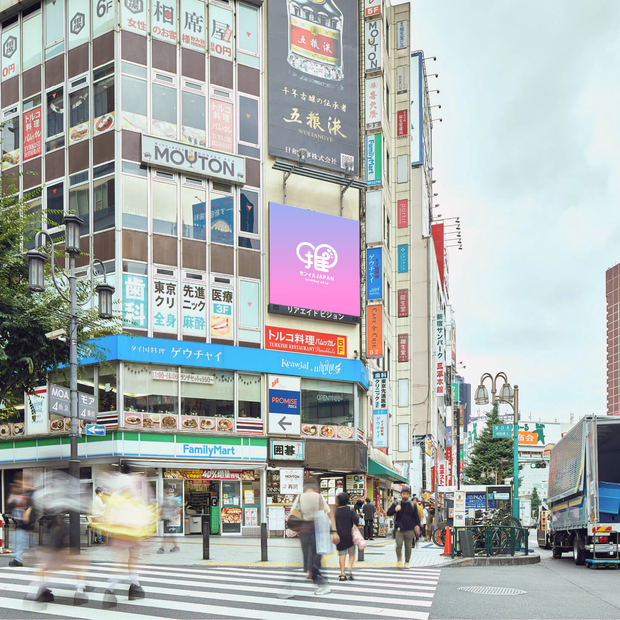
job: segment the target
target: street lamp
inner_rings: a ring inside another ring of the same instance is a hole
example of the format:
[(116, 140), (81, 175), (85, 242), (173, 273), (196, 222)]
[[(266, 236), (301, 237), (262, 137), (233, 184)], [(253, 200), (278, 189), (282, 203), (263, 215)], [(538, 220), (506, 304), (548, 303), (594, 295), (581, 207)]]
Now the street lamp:
[[(75, 497), (79, 497), (79, 482), (80, 464), (77, 447), (78, 431), (77, 350), (77, 340), (78, 306), (85, 306), (92, 298), (95, 291), (98, 295), (99, 318), (106, 319), (112, 318), (112, 298), (115, 288), (107, 282), (104, 264), (98, 259), (93, 259), (90, 263), (90, 290), (86, 298), (78, 302), (77, 295), (77, 279), (75, 273), (76, 258), (80, 253), (80, 230), (83, 220), (74, 214), (66, 214), (63, 219), (65, 226), (65, 250), (69, 257), (69, 291), (67, 295), (56, 279), (54, 241), (46, 231), (39, 231), (35, 238), (35, 248), (41, 247), (43, 237), (51, 244), (51, 275), (54, 286), (63, 299), (69, 303), (70, 388), (70, 449), (69, 472), (73, 479)], [(47, 255), (36, 248), (25, 253), (29, 268), (29, 289), (34, 292), (43, 292), (45, 288), (45, 264), (47, 260)], [(70, 511), (70, 546), (73, 554), (80, 552), (80, 515), (78, 511)], [(94, 266), (96, 262), (102, 267), (104, 282), (94, 286)]]
[[(519, 485), (518, 470), (518, 461), (519, 457), (518, 448), (519, 402), (519, 390), (518, 385), (514, 385), (514, 391), (508, 380), (507, 375), (503, 372), (499, 372), (494, 376), (489, 373), (483, 373), (480, 383), (475, 392), (475, 403), (478, 405), (485, 405), (489, 403), (488, 392), (484, 384), (486, 379), (491, 379), (491, 403), (499, 402), (508, 404), (512, 407), (514, 414), (513, 445), (513, 497), (512, 510), (514, 518), (519, 519), (519, 498), (518, 489)], [(502, 378), (504, 382), (501, 388), (498, 397), (496, 387), (498, 378)]]

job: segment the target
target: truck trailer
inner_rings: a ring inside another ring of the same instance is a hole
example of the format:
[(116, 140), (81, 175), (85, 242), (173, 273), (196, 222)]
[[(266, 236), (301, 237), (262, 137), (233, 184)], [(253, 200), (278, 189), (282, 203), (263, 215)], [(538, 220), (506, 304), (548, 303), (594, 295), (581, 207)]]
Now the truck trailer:
[(579, 421), (558, 443), (551, 451), (550, 462), (548, 503), (551, 514), (551, 528), (550, 537), (554, 558), (560, 558), (563, 553), (572, 551), (575, 564), (620, 564), (618, 545), (620, 537), (620, 419), (600, 416), (586, 416)]

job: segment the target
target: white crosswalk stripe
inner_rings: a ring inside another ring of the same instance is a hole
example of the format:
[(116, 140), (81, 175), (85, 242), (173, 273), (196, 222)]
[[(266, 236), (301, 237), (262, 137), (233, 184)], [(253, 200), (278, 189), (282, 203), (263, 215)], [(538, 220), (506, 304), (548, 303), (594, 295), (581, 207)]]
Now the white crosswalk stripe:
[(354, 581), (338, 582), (338, 569), (326, 568), (324, 573), (330, 581), (331, 593), (325, 596), (314, 596), (315, 585), (298, 569), (224, 567), (211, 565), (191, 568), (144, 565), (138, 566), (140, 583), (146, 592), (146, 599), (127, 601), (127, 585), (115, 587), (119, 606), (102, 611), (102, 603), (109, 580), (126, 574), (126, 565), (111, 563), (92, 563), (86, 570), (89, 604), (78, 607), (73, 607), (74, 577), (71, 572), (60, 572), (50, 578), (48, 585), (55, 595), (54, 603), (41, 604), (24, 600), (25, 595), (31, 590), (34, 569), (27, 567), (16, 568), (0, 567), (0, 619), (18, 617), (60, 617), (90, 620), (141, 620), (163, 618), (194, 618), (202, 620), (226, 619), (277, 620), (358, 620), (384, 618), (411, 620), (427, 620), (441, 571), (398, 571), (394, 568), (356, 569)]

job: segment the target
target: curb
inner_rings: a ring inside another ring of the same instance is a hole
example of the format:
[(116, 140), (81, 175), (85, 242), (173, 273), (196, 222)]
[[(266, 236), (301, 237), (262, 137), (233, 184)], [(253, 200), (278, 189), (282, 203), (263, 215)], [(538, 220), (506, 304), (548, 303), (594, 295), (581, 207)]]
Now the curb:
[(444, 563), (433, 566), (437, 568), (453, 567), (457, 568), (461, 567), (484, 566), (517, 566), (530, 565), (540, 563), (542, 557), (538, 554), (534, 553), (526, 556), (504, 557), (485, 557), (463, 558), (456, 559), (444, 562)]

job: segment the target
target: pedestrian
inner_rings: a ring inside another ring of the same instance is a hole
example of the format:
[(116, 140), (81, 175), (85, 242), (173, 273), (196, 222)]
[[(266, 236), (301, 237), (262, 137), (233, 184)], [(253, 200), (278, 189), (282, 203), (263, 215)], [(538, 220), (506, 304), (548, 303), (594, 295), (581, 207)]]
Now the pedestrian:
[[(387, 511), (387, 516), (391, 516), (395, 515), (395, 531), (397, 564), (398, 568), (410, 569), (410, 561), (414, 537), (420, 533), (420, 517), (416, 506), (410, 501), (410, 490), (406, 487), (401, 490), (401, 499), (393, 503)], [(402, 552), (403, 542), (405, 547), (405, 555), (404, 566), (402, 563)]]
[(304, 567), (317, 587), (314, 595), (324, 595), (330, 593), (331, 589), (326, 578), (321, 572), (322, 555), (317, 550), (317, 535), (324, 524), (324, 519), (329, 519), (332, 542), (336, 545), (339, 541), (337, 534), (334, 520), (326, 501), (318, 492), (319, 487), (316, 479), (310, 478), (304, 482), (304, 490), (299, 500), (299, 509), (303, 524), (299, 532), (304, 558)]
[(34, 529), (35, 521), (32, 498), (33, 490), (20, 474), (18, 474), (13, 485), (11, 485), (11, 491), (7, 502), (9, 511), (15, 523), (15, 547), (14, 558), (8, 565), (12, 567), (23, 567), (23, 553), (32, 546), (31, 544), (32, 533)]
[[(91, 514), (93, 522), (99, 522), (103, 520), (105, 512), (105, 505), (102, 499), (103, 491), (102, 487), (97, 487), (95, 490), (95, 497), (92, 504)], [(103, 539), (102, 534), (100, 529), (95, 529), (95, 544), (103, 544)]]
[(423, 504), (423, 519), (421, 527), (421, 535), (426, 542), (428, 539), (430, 527), (430, 520), (428, 506), (427, 504)]
[(413, 498), (413, 504), (418, 512), (420, 523), (420, 529), (419, 533), (415, 535), (413, 547), (415, 547), (417, 541), (421, 535), (421, 526), (424, 519), (424, 515), (422, 505), (418, 500), (416, 495), (414, 493)]
[(374, 526), (375, 506), (367, 496), (365, 505), (363, 506), (364, 524), (364, 538), (367, 540), (374, 540)]
[(348, 505), (349, 497), (347, 493), (342, 492), (337, 495), (338, 508), (335, 513), (335, 522), (337, 535), (339, 540), (336, 546), (338, 552), (340, 571), (339, 581), (347, 581), (347, 577), (345, 571), (346, 556), (348, 555), (349, 561), (349, 580), (354, 581), (352, 571), (355, 560), (355, 547), (353, 541), (352, 528), (359, 526), (359, 515)]
[[(173, 497), (165, 497), (162, 503), (161, 510), (161, 517), (163, 521), (164, 528), (164, 532), (168, 531), (169, 533), (172, 529), (176, 529), (174, 524), (179, 523), (179, 517), (180, 507)], [(170, 552), (179, 552), (180, 548), (177, 543), (176, 537), (171, 537), (167, 540), (172, 543), (173, 546), (170, 550)], [(166, 538), (163, 538), (160, 547), (157, 551), (158, 555), (165, 552), (165, 548)]]

